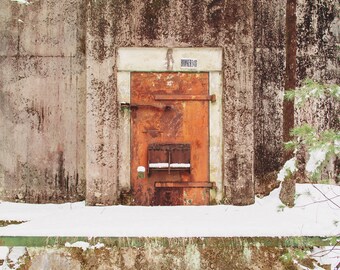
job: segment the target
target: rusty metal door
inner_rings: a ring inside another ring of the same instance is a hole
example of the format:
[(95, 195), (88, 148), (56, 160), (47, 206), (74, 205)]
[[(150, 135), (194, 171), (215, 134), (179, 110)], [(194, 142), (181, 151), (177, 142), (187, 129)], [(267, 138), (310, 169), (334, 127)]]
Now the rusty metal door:
[(131, 76), (131, 99), (130, 103), (131, 115), (131, 184), (135, 204), (140, 205), (204, 205), (209, 204), (209, 189), (213, 186), (209, 181), (209, 103), (210, 98), (208, 87), (209, 73), (149, 73), (133, 72)]

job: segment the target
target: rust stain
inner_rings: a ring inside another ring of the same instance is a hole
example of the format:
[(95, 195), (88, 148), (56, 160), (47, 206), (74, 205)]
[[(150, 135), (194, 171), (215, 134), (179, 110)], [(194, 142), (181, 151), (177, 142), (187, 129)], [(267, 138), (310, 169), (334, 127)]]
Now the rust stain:
[[(131, 181), (134, 200), (137, 205), (204, 205), (209, 204), (209, 178), (208, 155), (209, 137), (208, 126), (209, 116), (208, 73), (140, 73), (136, 72), (131, 74), (131, 102), (133, 106), (131, 112)], [(137, 169), (140, 165), (146, 168), (145, 178), (138, 178)], [(148, 168), (150, 163), (163, 164), (163, 168)], [(190, 167), (182, 167), (175, 164), (190, 164)], [(155, 101), (155, 97), (161, 95), (163, 99)]]

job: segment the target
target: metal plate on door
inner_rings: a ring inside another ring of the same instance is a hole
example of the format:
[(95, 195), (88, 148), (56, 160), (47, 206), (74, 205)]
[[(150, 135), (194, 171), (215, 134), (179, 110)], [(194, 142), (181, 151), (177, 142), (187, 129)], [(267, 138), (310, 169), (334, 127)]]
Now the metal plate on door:
[[(209, 73), (185, 73), (171, 72), (153, 73), (131, 72), (131, 105), (130, 109), (131, 117), (131, 183), (133, 199), (137, 205), (183, 205), (187, 204), (200, 205), (205, 205), (209, 203), (209, 190), (212, 186), (209, 182), (209, 106), (211, 99), (209, 95)], [(145, 177), (138, 177), (138, 167), (146, 168)]]

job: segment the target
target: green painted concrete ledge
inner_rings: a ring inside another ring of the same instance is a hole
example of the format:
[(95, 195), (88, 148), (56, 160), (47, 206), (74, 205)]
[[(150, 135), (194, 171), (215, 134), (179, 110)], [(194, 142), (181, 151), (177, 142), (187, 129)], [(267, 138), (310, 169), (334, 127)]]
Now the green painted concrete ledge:
[(66, 242), (73, 243), (79, 241), (86, 241), (93, 245), (99, 242), (104, 244), (108, 247), (142, 247), (151, 243), (156, 243), (161, 246), (167, 247), (178, 246), (184, 246), (188, 244), (194, 244), (198, 246), (207, 247), (217, 246), (224, 247), (255, 246), (278, 247), (302, 247), (325, 246), (330, 246), (335, 244), (333, 243), (340, 240), (340, 236), (328, 237), (255, 237), (208, 237), (204, 238), (194, 237), (173, 238), (157, 237), (95, 237), (91, 238), (83, 237), (43, 237), (17, 236), (0, 236), (0, 246), (14, 246), (37, 247), (63, 247)]

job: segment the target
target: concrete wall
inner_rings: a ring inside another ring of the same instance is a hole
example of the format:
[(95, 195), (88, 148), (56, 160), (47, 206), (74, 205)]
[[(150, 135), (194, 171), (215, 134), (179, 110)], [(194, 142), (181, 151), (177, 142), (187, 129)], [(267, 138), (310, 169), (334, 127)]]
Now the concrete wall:
[[(0, 42), (0, 199), (38, 202), (76, 200), (86, 197), (88, 204), (113, 204), (122, 202), (120, 183), (126, 183), (126, 176), (119, 175), (118, 166), (124, 166), (120, 159), (117, 90), (117, 49), (121, 47), (220, 47), (223, 52), (223, 157), (224, 202), (235, 204), (253, 204), (255, 192), (265, 194), (274, 186), (275, 175), (282, 162), (282, 106), (286, 65), (286, 44), (285, 15), (286, 1), (253, 0), (239, 1), (235, 0), (173, 1), (164, 0), (142, 1), (109, 0), (35, 1), (28, 5), (21, 5), (14, 1), (0, 0), (0, 31), (2, 38)], [(336, 15), (337, 0), (297, 0), (297, 67), (296, 75), (299, 84), (306, 76), (330, 82), (339, 82), (336, 42), (340, 42)], [(338, 112), (331, 101), (312, 105), (320, 112), (314, 122), (319, 125), (336, 127), (339, 123), (334, 121)], [(296, 111), (296, 123), (300, 122), (312, 113), (301, 114)]]
[(225, 1), (158, 1), (90, 1), (88, 5), (87, 28), (87, 92), (87, 197), (89, 205), (101, 203), (108, 204), (117, 202), (119, 197), (117, 167), (121, 161), (116, 158), (120, 150), (118, 145), (117, 122), (118, 110), (116, 102), (117, 98), (116, 79), (116, 54), (119, 47), (139, 46), (154, 47), (223, 47), (223, 84), (224, 90), (223, 99), (224, 109), (223, 114), (224, 132), (224, 173), (226, 196), (226, 202), (238, 204), (248, 204), (254, 202), (253, 163), (253, 73), (254, 66), (253, 51), (253, 1), (249, 0), (244, 2), (231, 0)]
[[(336, 84), (340, 85), (340, 70), (339, 66), (340, 48), (340, 5), (339, 1), (327, 0), (313, 0), (307, 1), (297, 0), (297, 7), (297, 80), (299, 86), (307, 78), (328, 84)], [(320, 100), (310, 100), (301, 108), (295, 108), (295, 124), (307, 123), (320, 130), (331, 128), (338, 131), (340, 130), (340, 102), (331, 97), (326, 97)], [(334, 182), (340, 183), (339, 172), (340, 174), (340, 159), (336, 158), (327, 166), (327, 172), (323, 175), (323, 179), (330, 179)]]
[[(339, 47), (340, 41), (340, 23), (339, 19), (340, 15), (340, 5), (338, 1), (328, 0), (313, 0), (307, 1), (297, 0), (297, 29), (298, 33), (297, 42), (297, 73), (298, 83), (301, 84), (304, 79), (309, 78), (325, 83), (332, 83), (340, 84), (340, 76), (339, 61), (340, 51)], [(307, 122), (320, 129), (331, 128), (340, 129), (340, 123), (338, 117), (340, 113), (340, 103), (328, 98), (321, 101), (313, 101), (306, 104), (306, 110), (296, 110), (296, 122), (299, 123)]]
[(7, 200), (17, 200), (29, 202), (45, 202), (75, 200), (83, 199), (85, 186), (85, 96), (86, 92), (84, 46), (84, 25), (82, 5), (82, 1), (36, 1), (29, 5), (22, 5), (14, 1), (1, 0), (0, 23), (0, 61), (1, 65), (0, 76), (0, 198)]
[(259, 194), (267, 194), (275, 185), (278, 170), (282, 164), (282, 130), (283, 120), (282, 113), (283, 95), (285, 79), (286, 53), (285, 35), (286, 13), (286, 1), (278, 0), (274, 1), (261, 0), (259, 1), (254, 1), (254, 55), (255, 59), (254, 80), (254, 164), (255, 192)]

